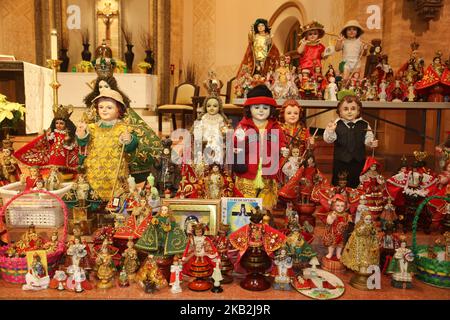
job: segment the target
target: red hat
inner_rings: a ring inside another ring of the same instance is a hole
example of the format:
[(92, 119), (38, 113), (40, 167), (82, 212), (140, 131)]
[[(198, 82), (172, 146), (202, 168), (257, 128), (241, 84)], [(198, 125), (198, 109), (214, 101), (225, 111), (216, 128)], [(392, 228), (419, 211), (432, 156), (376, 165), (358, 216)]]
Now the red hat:
[(346, 202), (347, 202), (347, 200), (345, 196), (341, 194), (336, 194), (336, 196), (335, 194), (331, 200), (332, 204), (333, 203), (339, 200), (339, 201)]
[(250, 90), (247, 95), (247, 99), (244, 104), (244, 107), (254, 105), (261, 104), (272, 105), (270, 106), (278, 107), (277, 103), (273, 97), (272, 93), (269, 88), (265, 85), (258, 85)]
[(369, 157), (371, 156), (367, 157), (364, 167), (361, 173), (361, 175), (366, 173), (370, 168), (371, 166), (375, 164), (377, 166), (377, 170), (380, 171), (382, 166), (381, 165), (374, 157)]

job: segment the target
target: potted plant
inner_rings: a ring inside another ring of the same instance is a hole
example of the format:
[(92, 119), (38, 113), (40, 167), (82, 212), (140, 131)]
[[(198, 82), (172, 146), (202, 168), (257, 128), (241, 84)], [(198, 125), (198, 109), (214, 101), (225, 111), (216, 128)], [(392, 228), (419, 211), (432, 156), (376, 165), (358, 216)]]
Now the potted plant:
[(8, 135), (10, 129), (17, 128), (18, 122), (24, 120), (25, 108), (22, 104), (7, 101), (6, 96), (1, 94), (0, 95), (0, 114), (1, 134), (3, 135), (2, 139)]
[(148, 73), (148, 70), (153, 66), (150, 63), (143, 61), (138, 64), (138, 67), (141, 73)]
[(116, 64), (115, 69), (115, 71), (116, 69), (118, 73), (124, 73), (126, 69), (127, 70), (130, 70), (125, 62), (121, 60), (115, 60), (115, 64)]

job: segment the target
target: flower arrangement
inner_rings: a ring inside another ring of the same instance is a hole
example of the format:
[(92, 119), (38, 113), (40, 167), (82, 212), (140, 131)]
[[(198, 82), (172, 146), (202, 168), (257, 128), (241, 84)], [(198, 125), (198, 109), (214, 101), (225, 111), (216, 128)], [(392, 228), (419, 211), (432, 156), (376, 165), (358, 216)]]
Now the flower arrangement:
[(124, 72), (127, 67), (126, 63), (124, 61), (120, 60), (115, 60), (115, 65), (117, 72), (122, 73)]
[(150, 63), (143, 61), (138, 64), (138, 68), (140, 69), (142, 73), (146, 73), (148, 69), (150, 69), (152, 67)]
[(0, 95), (0, 123), (3, 128), (13, 128), (17, 126), (17, 124), (20, 120), (24, 120), (25, 108), (22, 104), (7, 101), (6, 96), (1, 94)]
[(77, 65), (78, 69), (84, 72), (89, 72), (93, 70), (93, 64), (89, 61), (85, 61), (83, 60)]

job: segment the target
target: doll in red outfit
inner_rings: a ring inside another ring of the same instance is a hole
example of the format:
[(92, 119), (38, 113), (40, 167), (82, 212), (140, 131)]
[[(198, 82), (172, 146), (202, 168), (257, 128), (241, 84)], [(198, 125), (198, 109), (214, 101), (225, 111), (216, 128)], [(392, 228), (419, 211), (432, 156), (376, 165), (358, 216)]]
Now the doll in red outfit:
[(250, 198), (259, 197), (263, 198), (263, 206), (270, 210), (277, 202), (277, 193), (278, 188), (277, 183), (279, 171), (283, 162), (280, 152), (286, 145), (283, 131), (276, 118), (276, 111), (277, 105), (269, 89), (264, 85), (259, 85), (249, 91), (244, 107), (244, 117), (238, 125), (233, 135), (235, 156), (233, 168), (236, 176), (236, 186), (243, 195)]
[(321, 43), (321, 39), (325, 33), (323, 25), (316, 21), (313, 21), (302, 28), (301, 40), (297, 51), (300, 55), (300, 70), (309, 69), (314, 75), (316, 66), (322, 67), (321, 61), (325, 56), (325, 46)]

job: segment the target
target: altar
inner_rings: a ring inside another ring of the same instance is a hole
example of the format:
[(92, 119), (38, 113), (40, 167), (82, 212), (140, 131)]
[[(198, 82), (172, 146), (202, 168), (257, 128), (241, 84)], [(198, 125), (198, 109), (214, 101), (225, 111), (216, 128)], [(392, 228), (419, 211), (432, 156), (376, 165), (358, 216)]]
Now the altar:
[[(130, 106), (135, 109), (155, 109), (157, 104), (157, 93), (158, 77), (154, 75), (144, 74), (133, 74), (115, 73), (114, 76), (116, 78), (119, 88), (128, 95), (131, 100)], [(91, 92), (92, 90), (90, 86), (97, 77), (97, 73), (72, 73), (60, 72), (58, 75), (58, 81), (61, 85), (58, 92), (59, 96), (59, 103), (65, 105), (72, 105), (75, 107), (84, 107), (83, 98)]]

